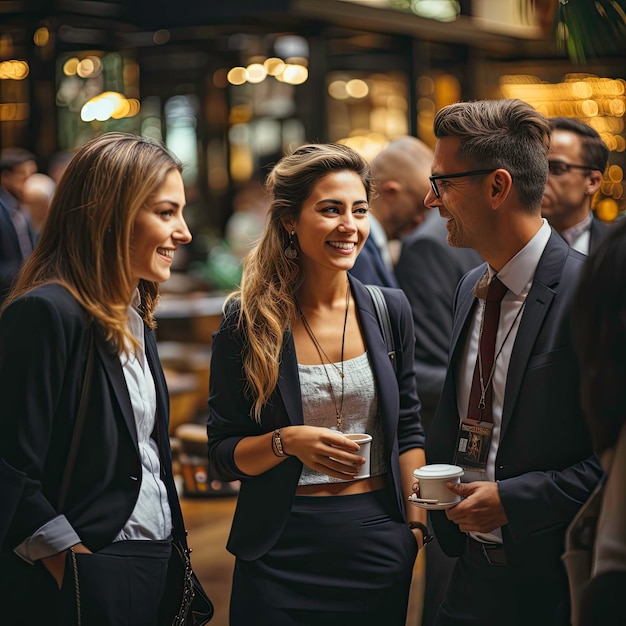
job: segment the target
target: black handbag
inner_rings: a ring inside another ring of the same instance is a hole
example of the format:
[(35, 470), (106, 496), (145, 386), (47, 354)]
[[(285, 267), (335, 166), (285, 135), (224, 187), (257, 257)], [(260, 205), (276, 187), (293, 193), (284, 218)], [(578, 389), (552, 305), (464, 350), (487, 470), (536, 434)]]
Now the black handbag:
[(173, 539), (171, 555), (169, 561), (164, 595), (159, 612), (159, 626), (203, 626), (213, 618), (214, 606), (191, 568), (190, 551), (185, 542), (179, 539)]

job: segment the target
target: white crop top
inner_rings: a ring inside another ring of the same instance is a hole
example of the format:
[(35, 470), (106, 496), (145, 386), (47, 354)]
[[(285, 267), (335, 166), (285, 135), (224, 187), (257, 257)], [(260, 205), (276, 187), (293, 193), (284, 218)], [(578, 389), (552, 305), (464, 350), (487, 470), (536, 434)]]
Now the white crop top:
[[(379, 415), (375, 382), (367, 352), (359, 356), (343, 362), (344, 386), (342, 429), (343, 433), (367, 433), (372, 435), (370, 470), (371, 477), (385, 474), (383, 435), (381, 420)], [(339, 371), (331, 365), (306, 365), (298, 364), (304, 419), (304, 425), (336, 428), (336, 411), (329, 385), (329, 376), (337, 405), (341, 403), (341, 377)], [(300, 486), (344, 481), (331, 477), (304, 465), (299, 482)], [(336, 363), (337, 368), (341, 369), (341, 363)]]

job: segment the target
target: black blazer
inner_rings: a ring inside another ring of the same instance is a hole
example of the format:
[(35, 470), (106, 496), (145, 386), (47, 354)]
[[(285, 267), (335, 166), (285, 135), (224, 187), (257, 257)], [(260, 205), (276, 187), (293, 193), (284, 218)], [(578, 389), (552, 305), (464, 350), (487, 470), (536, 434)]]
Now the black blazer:
[(371, 236), (369, 236), (349, 273), (365, 284), (371, 284), (380, 286), (397, 288), (398, 284), (394, 274), (390, 272), (384, 262), (381, 252)]
[(3, 302), (24, 260), (20, 247), (16, 231), (7, 206), (4, 204), (0, 193), (0, 304)]
[(594, 216), (591, 223), (590, 230), (589, 254), (593, 253), (597, 249), (604, 239), (611, 231), (612, 224), (608, 224), (600, 220)]
[[(228, 545), (228, 550), (243, 560), (254, 560), (267, 552), (278, 539), (286, 523), (291, 509), (303, 464), (295, 457), (289, 458), (261, 475), (249, 476), (238, 470), (233, 459), (235, 445), (244, 437), (262, 434), (284, 426), (304, 424), (296, 354), (293, 339), (289, 331), (285, 334), (279, 368), (279, 384), (262, 411), (261, 424), (257, 424), (250, 416), (251, 402), (245, 395), (241, 355), (243, 337), (236, 327), (238, 310), (229, 310), (213, 340), (209, 405), (210, 412), (207, 429), (209, 438), (209, 463), (212, 470), (222, 480), (242, 480)], [(380, 413), (383, 421), (385, 459), (395, 493), (397, 519), (404, 517), (404, 502), (409, 494), (403, 493), (401, 485), (399, 455), (410, 449), (423, 446), (424, 437), (419, 415), (419, 402), (416, 391), (413, 364), (414, 339), (410, 306), (403, 292), (397, 289), (383, 289), (387, 301), (392, 322), (398, 370), (396, 379), (378, 323), (370, 295), (359, 280), (349, 278), (376, 383)]]
[(399, 257), (395, 270), (399, 285), (407, 295), (412, 308), (416, 339), (415, 357), (418, 392), (423, 403), (428, 397), (434, 410), (442, 390), (446, 372), (453, 322), (453, 304), (456, 288), (463, 275), (471, 269), (483, 263), (479, 254), (472, 249), (451, 247), (447, 242), (446, 220), (441, 217), (436, 209), (427, 214), (425, 222), (403, 240)]
[[(0, 394), (3, 404), (0, 420), (0, 457), (13, 470), (25, 474), (24, 485), (13, 516), (9, 521), (3, 550), (5, 554), (57, 515), (56, 506), (82, 388), (86, 356), (87, 331), (84, 311), (66, 289), (58, 285), (50, 284), (38, 288), (14, 301), (0, 318)], [(119, 358), (98, 329), (95, 334), (95, 357), (86, 418), (73, 477), (63, 512), (87, 547), (95, 552), (112, 542), (130, 516), (137, 500), (142, 475), (135, 423), (129, 396)], [(154, 378), (157, 396), (156, 431), (164, 481), (167, 488), (176, 536), (184, 535), (182, 517), (172, 475), (168, 433), (169, 400), (165, 381), (158, 357), (153, 332), (145, 328), (146, 356)]]
[[(560, 558), (563, 551), (565, 530), (582, 504), (586, 501), (603, 474), (599, 461), (593, 454), (591, 437), (583, 418), (579, 398), (579, 370), (570, 335), (570, 304), (586, 257), (570, 248), (554, 230), (538, 265), (522, 316), (512, 353), (507, 377), (500, 438), (496, 461), (496, 478), (501, 499), (509, 522), (502, 530), (507, 561), (514, 565), (524, 565), (545, 571), (562, 569)], [(427, 463), (453, 463), (459, 422), (456, 394), (456, 374), (461, 366), (468, 326), (477, 300), (473, 294), (473, 287), (486, 270), (485, 264), (469, 272), (460, 282), (456, 297), (450, 363), (440, 403), (426, 442)], [(439, 511), (432, 511), (432, 519), (439, 542), (449, 556), (459, 556), (463, 549), (466, 536)]]

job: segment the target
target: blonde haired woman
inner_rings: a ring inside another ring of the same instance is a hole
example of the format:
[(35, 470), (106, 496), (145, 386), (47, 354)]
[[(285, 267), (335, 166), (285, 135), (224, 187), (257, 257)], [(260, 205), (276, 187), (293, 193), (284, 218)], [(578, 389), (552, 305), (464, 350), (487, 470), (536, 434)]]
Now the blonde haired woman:
[[(314, 144), (301, 147), (282, 159), (270, 173), (267, 186), (273, 199), (264, 235), (245, 261), (241, 288), (226, 305), (225, 318), (213, 341), (208, 425), (210, 465), (222, 480), (242, 480), (228, 548), (237, 557), (231, 599), (231, 625), (371, 624), (404, 625), (413, 565), (425, 528), (408, 529), (404, 504), (411, 491), (413, 469), (424, 464), (423, 439), (413, 368), (413, 330), (410, 306), (400, 289), (384, 289), (391, 320), (396, 351), (397, 375), (389, 358), (371, 297), (362, 283), (347, 276), (369, 233), (368, 214), (372, 185), (368, 164), (355, 152), (344, 145)], [(372, 436), (370, 477), (355, 480), (362, 463), (358, 445), (343, 434), (366, 432)], [(423, 522), (423, 512), (415, 508), (407, 512), (413, 522)]]
[[(192, 239), (182, 214), (185, 200), (180, 163), (157, 143), (132, 135), (109, 133), (90, 141), (75, 154), (58, 186), (39, 244), (26, 262), (0, 316), (0, 394), (2, 398), (0, 456), (5, 469), (23, 481), (22, 491), (4, 506), (2, 525), (7, 528), (0, 555), (0, 604), (3, 624), (68, 624), (152, 626), (160, 621), (159, 604), (173, 591), (165, 585), (172, 538), (184, 543), (183, 521), (172, 477), (168, 432), (168, 396), (152, 330), (160, 282), (168, 279), (175, 250)], [(81, 412), (85, 416), (82, 428), (76, 425)]]

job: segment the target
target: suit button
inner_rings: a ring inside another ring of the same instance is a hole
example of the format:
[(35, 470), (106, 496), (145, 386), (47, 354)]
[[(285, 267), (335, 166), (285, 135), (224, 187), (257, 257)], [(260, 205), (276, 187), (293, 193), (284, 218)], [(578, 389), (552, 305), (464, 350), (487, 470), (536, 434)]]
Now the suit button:
[(138, 479), (138, 477), (134, 476), (131, 475), (129, 478), (134, 481), (137, 481)]

